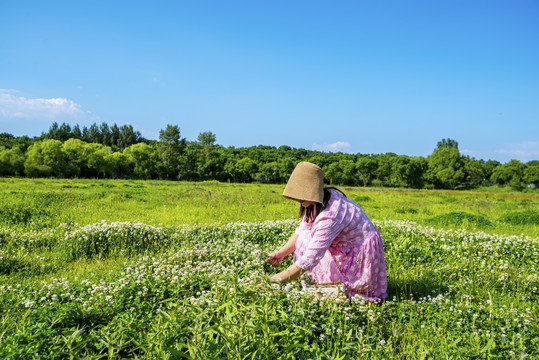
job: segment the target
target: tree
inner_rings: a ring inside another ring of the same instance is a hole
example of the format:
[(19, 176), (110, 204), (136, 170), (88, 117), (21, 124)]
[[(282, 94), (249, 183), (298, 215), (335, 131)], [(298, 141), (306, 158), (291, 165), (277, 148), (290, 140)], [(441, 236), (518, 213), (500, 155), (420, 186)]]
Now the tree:
[(289, 157), (282, 157), (278, 159), (277, 163), (279, 171), (279, 176), (282, 183), (287, 182), (296, 165), (297, 161)]
[(134, 177), (141, 179), (150, 179), (154, 177), (157, 173), (156, 169), (158, 157), (156, 151), (152, 147), (145, 143), (138, 143), (132, 145), (124, 150), (124, 154), (128, 157), (128, 159), (134, 163), (134, 167), (133, 172)]
[(398, 187), (403, 187), (403, 183), (405, 180), (408, 171), (408, 167), (410, 162), (409, 158), (405, 156), (397, 156), (392, 159), (391, 166), (392, 178), (398, 182)]
[(49, 128), (49, 130), (48, 132), (43, 134), (44, 136), (44, 138), (55, 139), (57, 135), (59, 126), (57, 122), (53, 122)]
[(72, 130), (70, 125), (66, 123), (62, 123), (62, 125), (60, 125), (58, 133), (58, 137), (55, 139), (62, 141), (62, 142), (67, 140), (72, 137)]
[(445, 139), (443, 139), (437, 143), (437, 149), (442, 148), (449, 148), (458, 149), (458, 142), (449, 138), (447, 139), (443, 138)]
[(142, 138), (140, 132), (134, 130), (132, 125), (123, 125), (120, 129), (119, 137), (117, 145), (121, 148), (126, 148), (134, 144), (137, 144)]
[(119, 142), (120, 134), (120, 130), (117, 124), (113, 124), (110, 128), (111, 136), (111, 145), (120, 147)]
[(401, 155), (392, 158), (391, 165), (391, 176), (393, 184), (403, 187), (423, 188), (424, 183), (424, 174), (427, 168), (427, 161), (423, 158), (411, 158), (407, 156)]
[(113, 152), (110, 156), (111, 177), (116, 178), (132, 178), (134, 173), (134, 169), (135, 165), (132, 158), (122, 152)]
[(537, 188), (539, 188), (539, 161), (535, 160), (531, 161), (529, 161), (526, 165), (528, 166), (527, 167), (524, 173), (524, 179), (527, 184), (532, 184)]
[(376, 173), (376, 177), (382, 187), (384, 184), (389, 185), (390, 183), (390, 179), (392, 170), (391, 166), (392, 158), (397, 155), (391, 153), (381, 154), (376, 156), (375, 159), (377, 160), (378, 166)]
[(339, 162), (333, 162), (324, 168), (324, 177), (328, 180), (330, 184), (335, 185), (339, 185), (344, 184), (345, 180), (345, 175), (343, 169), (343, 164)]
[(84, 136), (83, 140), (89, 143), (101, 143), (102, 141), (102, 137), (99, 128), (96, 123), (93, 123), (87, 131), (86, 135)]
[(251, 182), (258, 170), (258, 163), (248, 157), (240, 159), (237, 163), (237, 166), (240, 174), (242, 175), (244, 183), (245, 182)]
[[(323, 168), (328, 165), (329, 165), (329, 159), (326, 155), (326, 154), (319, 152), (315, 152), (313, 156), (312, 152), (310, 157), (308, 157), (306, 161), (308, 161), (319, 166), (319, 167)], [(279, 158), (278, 156), (277, 159)]]
[(58, 140), (51, 139), (41, 142), (37, 142), (30, 146), (27, 152), (27, 157), (24, 165), (26, 174), (31, 177), (57, 176), (60, 177), (64, 176), (66, 169), (65, 157), (61, 147), (62, 143)]
[(465, 177), (464, 166), (463, 161), (458, 149), (453, 147), (439, 147), (427, 158), (428, 164), (428, 168), (426, 176), (428, 181), (437, 188), (453, 189), (462, 183)]
[(0, 146), (5, 146), (3, 147), (11, 148), (11, 145), (12, 143), (15, 138), (12, 134), (6, 133), (0, 133)]
[(107, 146), (100, 144), (92, 143), (85, 146), (85, 152), (87, 160), (88, 169), (89, 169), (93, 176), (100, 177), (104, 177), (113, 173), (113, 167), (111, 163), (110, 155), (111, 149)]
[(52, 170), (50, 166), (44, 164), (42, 152), (42, 142), (36, 142), (29, 147), (27, 151), (25, 163), (24, 165), (25, 169), (24, 171), (27, 176), (32, 177), (44, 177), (52, 175)]
[(465, 174), (466, 174), (465, 178), (465, 182), (468, 187), (476, 187), (481, 185), (485, 179), (485, 173), (483, 161), (477, 160), (475, 158), (471, 158), (465, 155), (463, 158)]
[(28, 148), (35, 140), (28, 137), (29, 136), (24, 136), (16, 137), (11, 134), (7, 133), (0, 133), (0, 146), (4, 146), (8, 149), (12, 149), (16, 147), (19, 147), (21, 151), (25, 152)]
[(350, 159), (339, 159), (339, 165), (342, 170), (342, 180), (341, 185), (349, 185), (353, 186), (358, 185), (359, 181), (357, 169), (357, 166), (354, 160)]
[(525, 186), (524, 176), (526, 169), (526, 165), (517, 160), (514, 159), (494, 169), (491, 179), (492, 182), (499, 185), (507, 185), (511, 186), (514, 190), (522, 190)]
[(104, 121), (100, 126), (101, 140), (101, 144), (108, 146), (111, 146), (112, 144), (112, 134), (108, 125)]
[(11, 167), (10, 154), (11, 156), (11, 150), (6, 148), (5, 146), (0, 146), (0, 176), (8, 176), (13, 174), (13, 171)]
[(81, 132), (82, 136), (81, 134), (81, 139), (86, 142), (88, 142), (88, 128), (85, 126), (84, 125)]
[(63, 177), (65, 173), (66, 167), (65, 156), (61, 148), (62, 142), (58, 140), (47, 140), (42, 143), (42, 150), (43, 160), (44, 164), (50, 166), (52, 170), (52, 175), (59, 177)]
[(24, 170), (25, 154), (23, 150), (18, 146), (14, 146), (11, 150), (9, 158), (10, 158), (10, 162), (12, 174), (16, 176), (23, 176), (24, 174)]
[(66, 123), (61, 123), (63, 124), (59, 126), (57, 122), (53, 122), (47, 133), (41, 136), (45, 139), (53, 139), (63, 141), (65, 141), (70, 138), (72, 134), (70, 125)]
[(71, 138), (80, 139), (82, 138), (82, 133), (78, 124), (77, 124), (73, 127), (72, 131), (72, 135)]
[(279, 170), (278, 165), (276, 161), (271, 161), (273, 162), (267, 162), (262, 164), (260, 168), (260, 173), (262, 180), (263, 181), (269, 183), (278, 183), (279, 181)]
[(198, 143), (203, 146), (212, 145), (215, 143), (216, 139), (216, 138), (215, 134), (209, 131), (207, 132), (205, 132), (199, 133), (198, 138)]
[(363, 186), (365, 187), (370, 184), (372, 180), (375, 176), (378, 166), (378, 164), (376, 160), (370, 156), (362, 156), (357, 162), (357, 168), (359, 177), (363, 182)]
[(182, 154), (179, 158), (178, 175), (178, 179), (183, 180), (201, 180), (201, 176), (199, 170), (202, 166), (201, 164), (204, 160), (204, 156), (202, 152), (202, 147), (197, 143), (188, 143), (185, 148)]
[(66, 175), (71, 176), (87, 176), (88, 170), (88, 162), (86, 148), (87, 143), (84, 142), (78, 139), (73, 138), (68, 140), (62, 144), (62, 150), (64, 153), (67, 164), (66, 169)]
[(487, 185), (491, 185), (490, 180), (495, 169), (496, 168), (501, 165), (501, 163), (497, 161), (493, 160), (489, 160), (483, 165), (484, 175), (484, 176), (487, 182)]
[(224, 180), (226, 176), (224, 168), (225, 168), (225, 162), (226, 158), (222, 155), (222, 147), (213, 145), (202, 146), (202, 153), (199, 159), (197, 172), (202, 180)]
[(164, 178), (177, 178), (178, 174), (179, 157), (185, 145), (185, 140), (180, 138), (180, 130), (178, 125), (167, 125), (166, 129), (160, 130), (158, 147), (157, 147), (159, 156), (164, 165)]
[(418, 189), (423, 188), (425, 179), (424, 180), (424, 175), (428, 167), (427, 160), (422, 157), (414, 157), (411, 158), (406, 171), (405, 179), (408, 186), (414, 188)]
[(252, 180), (253, 176), (258, 170), (258, 166), (256, 162), (248, 157), (244, 157), (239, 159), (230, 159), (225, 163), (224, 170), (233, 177), (234, 181), (239, 180), (243, 182), (249, 182)]

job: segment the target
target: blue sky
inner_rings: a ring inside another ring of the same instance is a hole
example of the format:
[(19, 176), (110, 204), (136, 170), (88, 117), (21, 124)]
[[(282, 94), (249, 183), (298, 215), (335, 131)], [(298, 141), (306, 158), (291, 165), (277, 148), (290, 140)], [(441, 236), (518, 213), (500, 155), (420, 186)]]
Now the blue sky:
[(36, 136), (47, 130), (53, 121), (85, 125), (102, 122), (132, 125), (146, 137), (154, 139), (167, 124), (178, 124), (183, 137), (194, 141), (201, 131), (214, 131), (218, 143), (225, 146), (282, 145), (315, 150), (373, 154), (390, 152), (413, 156), (428, 156), (443, 137), (457, 140), (462, 153), (481, 159), (505, 162), (511, 159), (526, 161), (539, 159), (539, 4), (538, 0), (364, 1), (51, 1), (0, 0), (0, 132)]

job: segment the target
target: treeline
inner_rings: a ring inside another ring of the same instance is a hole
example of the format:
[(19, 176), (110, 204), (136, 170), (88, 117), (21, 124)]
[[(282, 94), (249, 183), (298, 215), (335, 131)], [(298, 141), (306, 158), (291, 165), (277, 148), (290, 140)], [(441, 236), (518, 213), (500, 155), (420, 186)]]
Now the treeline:
[(318, 164), (323, 168), (327, 182), (335, 185), (454, 189), (494, 185), (510, 186), (519, 191), (530, 185), (537, 187), (539, 182), (539, 161), (534, 160), (527, 163), (512, 160), (504, 164), (492, 160), (484, 161), (460, 154), (457, 141), (444, 139), (438, 143), (432, 154), (427, 157), (411, 157), (392, 153), (380, 154), (360, 154), (328, 153), (288, 147), (256, 146), (245, 148), (225, 147), (215, 144), (215, 134), (208, 132), (199, 133), (197, 141), (188, 141), (180, 136), (180, 128), (176, 125), (170, 125), (160, 131), (159, 140), (146, 140), (129, 125), (122, 126), (102, 124), (94, 124), (88, 128), (54, 123), (47, 132), (36, 138), (18, 137), (6, 133), (0, 134), (0, 176), (57, 177), (160, 179), (197, 181), (214, 180), (225, 182), (246, 182), (285, 183), (298, 161), (308, 161)]
[(125, 148), (140, 142), (148, 142), (148, 140), (144, 139), (139, 131), (135, 131), (132, 125), (126, 125), (118, 126), (116, 123), (111, 126), (103, 122), (100, 126), (95, 123), (88, 127), (82, 127), (82, 130), (78, 124), (73, 127), (66, 123), (59, 125), (56, 122), (51, 125), (48, 132), (34, 138), (30, 138), (26, 136), (16, 137), (7, 133), (0, 133), (0, 145), (9, 148), (20, 147), (24, 152), (34, 142), (52, 139), (64, 142), (70, 139), (78, 139), (88, 143), (97, 143), (111, 147), (115, 151)]

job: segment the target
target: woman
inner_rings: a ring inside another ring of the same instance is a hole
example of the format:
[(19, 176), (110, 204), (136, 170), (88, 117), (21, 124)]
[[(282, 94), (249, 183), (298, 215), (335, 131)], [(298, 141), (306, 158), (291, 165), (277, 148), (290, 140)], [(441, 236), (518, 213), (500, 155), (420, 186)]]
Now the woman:
[(387, 296), (387, 282), (382, 240), (379, 232), (364, 213), (361, 208), (346, 197), (339, 189), (323, 187), (323, 170), (316, 165), (308, 162), (300, 162), (292, 173), (283, 193), (283, 197), (300, 202), (300, 215), (302, 222), (288, 241), (279, 251), (269, 254), (266, 261), (273, 265), (279, 264), (285, 257), (294, 252), (294, 263), (284, 271), (271, 276), (268, 280), (283, 283), (299, 278), (305, 271), (316, 282), (343, 282), (348, 296), (360, 295), (367, 301), (379, 301)]

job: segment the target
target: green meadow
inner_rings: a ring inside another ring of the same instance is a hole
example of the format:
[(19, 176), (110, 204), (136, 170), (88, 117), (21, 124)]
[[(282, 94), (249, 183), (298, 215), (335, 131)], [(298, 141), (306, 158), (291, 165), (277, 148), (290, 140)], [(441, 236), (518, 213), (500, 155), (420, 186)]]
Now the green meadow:
[[(285, 185), (219, 183), (212, 181), (194, 183), (188, 182), (125, 180), (15, 179), (0, 179), (0, 224), (18, 228), (46, 226), (55, 226), (61, 223), (89, 224), (103, 220), (110, 221), (137, 221), (147, 224), (158, 225), (245, 222), (294, 218), (298, 210), (298, 204), (285, 200), (281, 195)], [(537, 219), (539, 208), (539, 193), (502, 192), (493, 187), (472, 191), (419, 190), (349, 187), (340, 188), (361, 207), (371, 219), (411, 220), (426, 225), (472, 229), (476, 228), (488, 232), (508, 234), (523, 234), (533, 237), (539, 237)]]
[(317, 298), (302, 291), (298, 281), (282, 287), (274, 284), (255, 285), (291, 263), (289, 258), (275, 269), (263, 262), (265, 255), (282, 245), (297, 225), (298, 204), (281, 197), (284, 185), (120, 180), (20, 179), (0, 178), (0, 358), (7, 359), (214, 359), (428, 359), (518, 359), (539, 357), (538, 293), (539, 223), (539, 194), (515, 193), (492, 188), (469, 191), (446, 191), (343, 187), (345, 194), (361, 206), (383, 236), (389, 287), (387, 299), (376, 305), (355, 299), (346, 302), (330, 297)]

